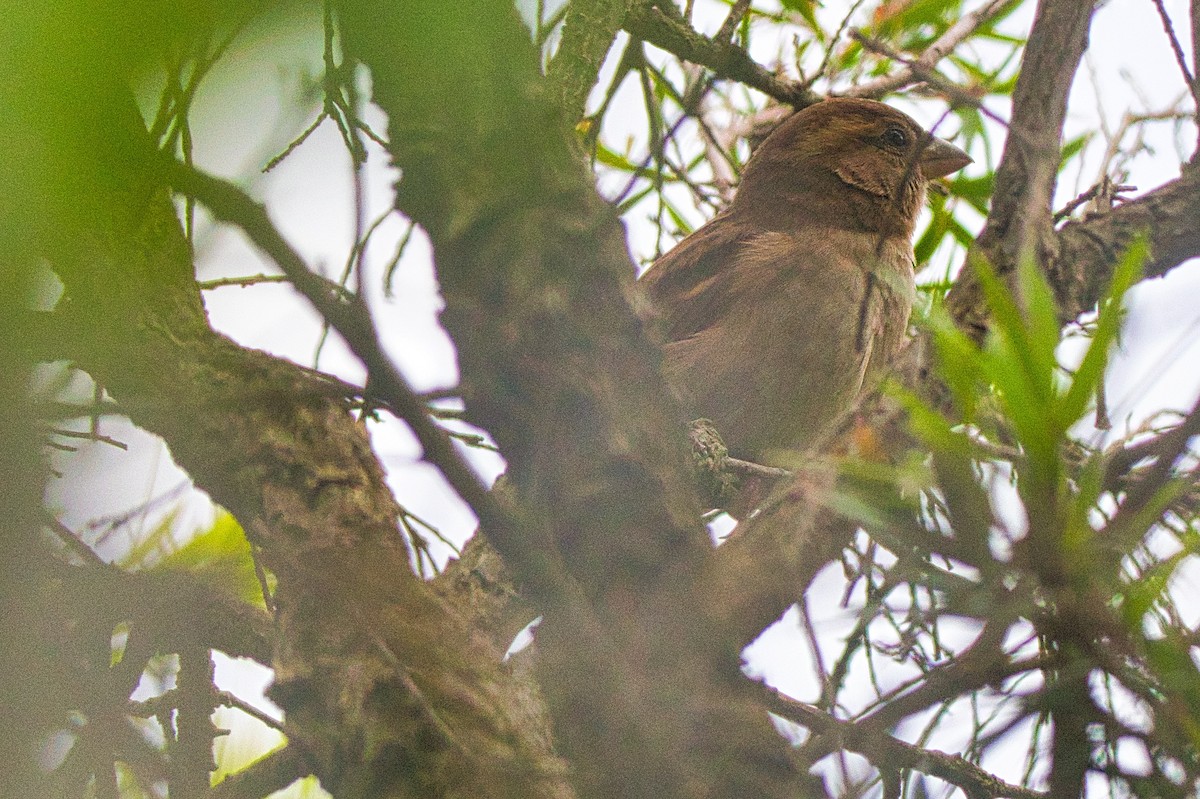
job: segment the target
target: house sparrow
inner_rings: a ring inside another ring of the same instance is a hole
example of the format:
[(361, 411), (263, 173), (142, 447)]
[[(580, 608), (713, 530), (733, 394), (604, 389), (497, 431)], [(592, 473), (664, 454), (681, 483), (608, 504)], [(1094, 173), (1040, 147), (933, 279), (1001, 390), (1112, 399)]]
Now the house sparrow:
[(836, 97), (803, 109), (779, 125), (746, 163), (736, 196), (728, 208), (661, 257), (640, 279), (666, 327), (665, 364), (667, 376), (690, 419), (710, 419), (733, 456), (768, 464), (787, 465), (787, 452), (808, 447), (855, 399), (869, 373), (887, 364), (904, 339), (914, 296), (914, 259), (911, 240), (927, 181), (956, 171), (972, 161), (962, 150), (926, 132), (910, 117), (880, 102)]

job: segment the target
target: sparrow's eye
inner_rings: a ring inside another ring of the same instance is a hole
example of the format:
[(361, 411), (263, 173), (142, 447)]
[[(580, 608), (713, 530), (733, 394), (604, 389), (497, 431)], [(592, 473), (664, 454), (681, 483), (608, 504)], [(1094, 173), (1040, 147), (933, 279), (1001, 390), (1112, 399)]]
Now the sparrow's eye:
[(896, 127), (888, 127), (881, 136), (883, 142), (891, 147), (902, 148), (906, 146), (909, 140), (906, 132), (900, 128)]

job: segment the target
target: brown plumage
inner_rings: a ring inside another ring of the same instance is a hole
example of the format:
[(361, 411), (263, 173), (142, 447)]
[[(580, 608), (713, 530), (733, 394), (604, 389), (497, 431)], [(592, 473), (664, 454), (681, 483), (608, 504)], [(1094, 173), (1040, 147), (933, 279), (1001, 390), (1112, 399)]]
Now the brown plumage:
[(825, 100), (788, 118), (766, 139), (746, 165), (736, 197), (729, 207), (657, 261), (641, 280), (666, 325), (666, 369), (689, 418), (710, 418), (734, 455), (766, 463), (787, 463), (783, 452), (806, 447), (854, 400), (868, 374), (886, 363), (904, 339), (914, 293), (912, 234), (928, 179), (947, 175), (971, 162), (961, 150), (927, 133), (910, 117), (880, 102), (845, 98)]

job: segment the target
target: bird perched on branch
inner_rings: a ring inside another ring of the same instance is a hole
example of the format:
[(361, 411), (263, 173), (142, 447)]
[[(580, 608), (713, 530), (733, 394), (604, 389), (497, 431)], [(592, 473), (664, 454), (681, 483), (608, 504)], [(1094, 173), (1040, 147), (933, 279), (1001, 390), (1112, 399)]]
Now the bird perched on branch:
[(780, 124), (747, 162), (735, 198), (726, 210), (690, 235), (652, 266), (641, 280), (666, 326), (666, 373), (690, 418), (710, 418), (733, 456), (786, 466), (785, 452), (806, 448), (855, 400), (868, 374), (886, 364), (903, 341), (914, 297), (914, 259), (911, 241), (928, 180), (950, 174), (972, 161), (962, 150), (926, 132), (911, 118), (883, 103), (838, 97), (807, 107)]

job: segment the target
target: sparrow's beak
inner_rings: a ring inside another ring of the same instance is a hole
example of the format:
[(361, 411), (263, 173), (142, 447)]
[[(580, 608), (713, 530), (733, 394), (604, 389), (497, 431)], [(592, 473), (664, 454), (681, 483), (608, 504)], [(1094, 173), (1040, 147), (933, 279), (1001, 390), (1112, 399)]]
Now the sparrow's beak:
[(943, 177), (961, 169), (973, 161), (963, 150), (937, 137), (931, 137), (929, 141), (921, 151), (920, 156), (920, 163), (922, 174), (928, 179)]

